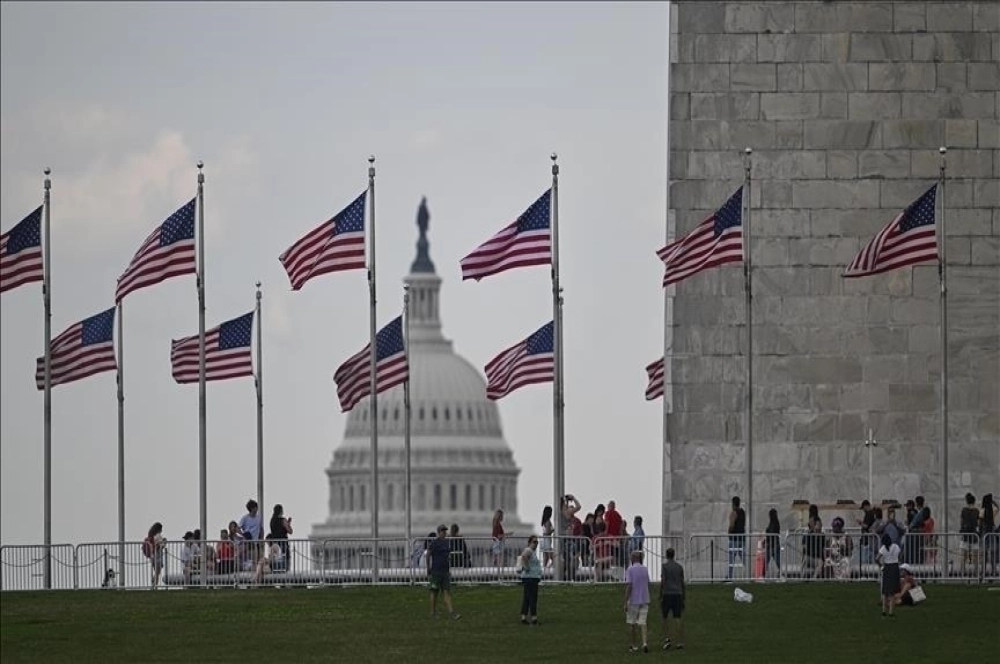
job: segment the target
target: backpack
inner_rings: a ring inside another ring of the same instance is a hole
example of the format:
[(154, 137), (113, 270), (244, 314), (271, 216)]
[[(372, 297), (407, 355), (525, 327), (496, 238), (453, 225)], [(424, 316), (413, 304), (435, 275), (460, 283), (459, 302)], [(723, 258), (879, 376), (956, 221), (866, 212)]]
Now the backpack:
[(142, 551), (143, 555), (147, 558), (151, 558), (153, 554), (154, 544), (152, 538), (147, 536), (142, 543)]

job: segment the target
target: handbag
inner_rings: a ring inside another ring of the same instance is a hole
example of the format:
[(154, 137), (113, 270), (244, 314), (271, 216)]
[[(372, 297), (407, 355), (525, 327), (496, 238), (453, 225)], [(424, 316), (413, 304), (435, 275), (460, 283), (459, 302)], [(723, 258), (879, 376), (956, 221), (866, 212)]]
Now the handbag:
[(926, 596), (924, 591), (921, 586), (916, 586), (911, 588), (909, 592), (911, 598), (915, 604), (921, 603), (926, 600)]

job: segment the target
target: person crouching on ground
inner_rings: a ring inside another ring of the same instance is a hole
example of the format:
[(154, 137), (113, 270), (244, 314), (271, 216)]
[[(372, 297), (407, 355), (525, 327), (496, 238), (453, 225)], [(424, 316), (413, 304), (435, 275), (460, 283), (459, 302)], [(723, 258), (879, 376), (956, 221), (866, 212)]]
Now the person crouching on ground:
[[(893, 602), (894, 606), (904, 605), (913, 606), (918, 602), (911, 593), (916, 589), (920, 587), (920, 583), (913, 574), (913, 568), (908, 564), (904, 564), (900, 566), (901, 579), (900, 584), (900, 590), (893, 598)], [(922, 594), (922, 587), (920, 591)]]
[(523, 593), (520, 619), (522, 624), (538, 625), (537, 608), (539, 586), (542, 574), (542, 565), (537, 553), (539, 541), (537, 536), (533, 535), (528, 538), (527, 546), (520, 556), (520, 570)]
[(450, 588), (450, 546), (447, 540), (448, 527), (442, 524), (437, 528), (436, 537), (428, 543), (426, 560), (429, 582), (431, 606), (431, 618), (437, 618), (437, 599), (440, 592), (443, 596), (444, 604), (451, 618), (456, 620), (461, 616), (453, 610)]
[(636, 636), (637, 628), (641, 629), (642, 645), (642, 651), (648, 653), (647, 624), (648, 605), (650, 600), (648, 571), (643, 564), (643, 551), (633, 551), (630, 556), (631, 564), (625, 574), (625, 604), (626, 622), (629, 626), (629, 652), (638, 652), (639, 648), (636, 642)]

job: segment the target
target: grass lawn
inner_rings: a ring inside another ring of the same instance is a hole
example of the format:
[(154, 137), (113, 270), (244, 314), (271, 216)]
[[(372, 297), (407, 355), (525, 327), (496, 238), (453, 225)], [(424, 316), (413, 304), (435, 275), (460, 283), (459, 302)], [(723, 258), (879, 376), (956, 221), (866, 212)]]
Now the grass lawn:
[(456, 586), (455, 601), (461, 620), (430, 619), (426, 587), (336, 587), (313, 589), (130, 591), (86, 591), (39, 593), (4, 593), (0, 598), (0, 658), (4, 664), (19, 662), (236, 662), (259, 661), (306, 662), (607, 662), (638, 657), (690, 662), (789, 662), (795, 664), (814, 662), (994, 662), (999, 645), (1000, 590), (988, 586), (928, 585), (928, 601), (919, 607), (901, 607), (893, 620), (881, 619), (875, 583), (835, 585), (743, 585), (755, 595), (753, 604), (735, 603), (732, 585), (691, 586), (686, 611), (687, 649), (679, 652), (658, 650), (662, 633), (658, 612), (650, 612), (651, 654), (628, 655), (621, 586), (577, 587), (542, 586), (539, 600), (540, 627), (526, 627), (519, 623), (520, 588), (516, 586)]

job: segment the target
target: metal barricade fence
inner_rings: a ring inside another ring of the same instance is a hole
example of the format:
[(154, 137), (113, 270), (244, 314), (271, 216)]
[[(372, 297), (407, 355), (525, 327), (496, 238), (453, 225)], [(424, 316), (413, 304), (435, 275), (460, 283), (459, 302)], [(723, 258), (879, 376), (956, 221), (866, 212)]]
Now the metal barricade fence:
[[(147, 556), (140, 541), (51, 545), (51, 589), (151, 589), (157, 565), (161, 566), (158, 587), (230, 587), (401, 584), (424, 584), (427, 580), (425, 553), (428, 537), (411, 539), (334, 538), (323, 540), (275, 540), (275, 552), (263, 541), (164, 541), (162, 550)], [(857, 533), (811, 533), (795, 531), (784, 535), (705, 533), (691, 535), (686, 541), (680, 536), (646, 536), (640, 543), (651, 581), (658, 583), (667, 548), (673, 548), (690, 582), (793, 580), (797, 581), (846, 580), (877, 582), (881, 572), (875, 560), (879, 544), (877, 536)], [(1000, 534), (950, 533), (910, 533), (903, 537), (901, 561), (910, 564), (920, 581), (984, 582), (1000, 579)], [(537, 552), (543, 563), (543, 579), (571, 584), (622, 583), (630, 552), (640, 546), (632, 537), (614, 538), (542, 537)], [(519, 556), (526, 546), (527, 536), (517, 536), (499, 543), (489, 537), (449, 538), (452, 577), (458, 584), (511, 584), (520, 581)], [(44, 545), (0, 546), (0, 591), (44, 590), (45, 550)]]
[(982, 534), (981, 562), (980, 567), (982, 581), (995, 581), (1000, 579), (1000, 542), (1000, 533), (996, 532)]
[[(0, 545), (0, 566), (2, 570), (0, 577), (0, 590), (6, 591), (27, 590), (41, 590), (45, 588), (46, 547), (42, 545)], [(50, 588), (61, 590), (77, 588), (76, 574), (77, 570), (74, 547), (70, 544), (54, 544), (49, 547)]]
[(134, 588), (149, 587), (151, 583), (151, 564), (144, 556), (142, 542), (126, 542), (121, 545), (117, 542), (79, 544), (75, 548), (77, 587), (81, 589), (116, 588)]

